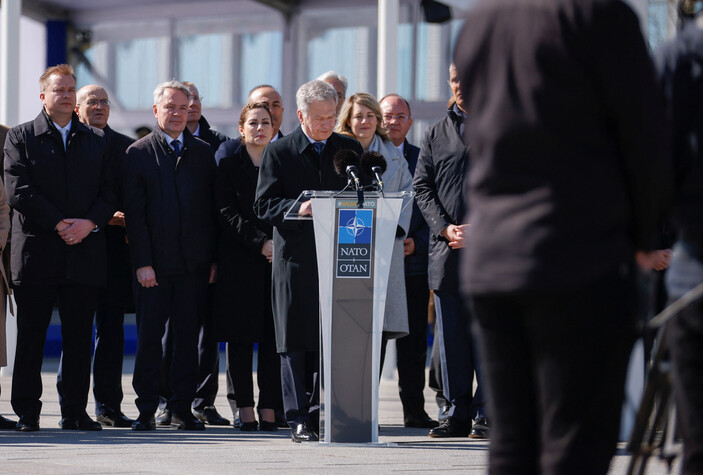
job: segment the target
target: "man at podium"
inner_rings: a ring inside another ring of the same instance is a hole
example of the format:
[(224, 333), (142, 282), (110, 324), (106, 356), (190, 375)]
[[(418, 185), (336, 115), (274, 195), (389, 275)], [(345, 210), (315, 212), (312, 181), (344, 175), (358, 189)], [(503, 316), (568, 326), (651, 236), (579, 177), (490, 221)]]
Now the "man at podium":
[[(254, 206), (258, 217), (274, 226), (274, 247), (272, 277), (272, 297), (277, 349), (281, 356), (282, 393), (286, 420), (291, 428), (293, 442), (317, 441), (319, 430), (319, 303), (316, 253), (312, 221), (284, 221), (284, 216), (303, 190), (342, 190), (346, 185), (348, 180), (335, 172), (333, 158), (337, 151), (347, 149), (362, 153), (361, 145), (355, 140), (333, 133), (336, 117), (337, 94), (333, 87), (321, 80), (313, 80), (301, 86), (296, 94), (297, 114), (301, 125), (292, 133), (267, 146), (263, 153)], [(312, 215), (311, 202), (307, 201), (299, 205), (298, 216)]]

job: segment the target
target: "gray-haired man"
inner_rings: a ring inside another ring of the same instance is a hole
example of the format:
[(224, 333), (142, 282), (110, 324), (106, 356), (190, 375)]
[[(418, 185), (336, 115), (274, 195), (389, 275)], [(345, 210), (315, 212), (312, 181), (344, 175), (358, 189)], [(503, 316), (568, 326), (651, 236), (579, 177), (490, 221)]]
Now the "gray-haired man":
[[(296, 95), (297, 113), (301, 125), (292, 133), (267, 146), (263, 154), (254, 207), (259, 217), (274, 226), (273, 295), (273, 307), (277, 349), (281, 356), (282, 389), (286, 421), (291, 426), (293, 442), (316, 441), (319, 424), (319, 306), (315, 244), (312, 221), (284, 221), (283, 216), (303, 190), (340, 190), (346, 186), (346, 178), (336, 174), (333, 163), (334, 154), (341, 149), (350, 149), (362, 154), (362, 148), (355, 140), (333, 133), (336, 115), (337, 94), (329, 84), (319, 80), (313, 80), (301, 86)], [(299, 215), (312, 215), (311, 203), (303, 202), (298, 211)]]
[(127, 151), (127, 170), (124, 188), (124, 208), (132, 263), (138, 282), (135, 294), (138, 328), (138, 339), (133, 382), (140, 414), (132, 430), (155, 430), (154, 415), (159, 403), (159, 374), (162, 356), (161, 338), (168, 318), (173, 329), (174, 351), (170, 377), (172, 391), (168, 403), (172, 413), (172, 426), (187, 430), (203, 430), (205, 426), (192, 415), (191, 408), (197, 387), (199, 308), (204, 304), (209, 280), (213, 280), (214, 243), (215, 237), (212, 192), (216, 167), (212, 150), (206, 142), (192, 136), (186, 128), (189, 100), (189, 89), (177, 80), (159, 84), (154, 92), (154, 113), (158, 122), (153, 132), (133, 144)]

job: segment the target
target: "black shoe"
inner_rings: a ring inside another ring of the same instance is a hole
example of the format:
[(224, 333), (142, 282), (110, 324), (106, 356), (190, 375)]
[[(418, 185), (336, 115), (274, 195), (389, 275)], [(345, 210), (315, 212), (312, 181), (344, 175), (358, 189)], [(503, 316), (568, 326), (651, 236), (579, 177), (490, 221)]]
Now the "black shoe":
[(60, 420), (59, 425), (63, 430), (70, 430), (93, 431), (99, 431), (103, 429), (100, 423), (93, 420), (86, 414), (78, 417), (78, 418), (69, 417), (65, 417)]
[(439, 409), (438, 415), (438, 419), (439, 423), (441, 423), (449, 417), (449, 412), (451, 408), (451, 404), (446, 406), (441, 406)]
[(481, 418), (476, 418), (473, 422), (472, 429), (469, 435), (469, 438), (474, 439), (489, 439), (489, 426), (488, 419), (484, 417), (479, 417)]
[(17, 422), (8, 419), (3, 416), (0, 416), (0, 430), (12, 430), (17, 428)]
[(468, 437), (470, 430), (470, 422), (458, 420), (452, 417), (449, 417), (437, 427), (430, 430), (428, 434), (429, 437), (438, 438), (463, 437)]
[(39, 423), (39, 418), (34, 419), (32, 418), (20, 417), (20, 418), (16, 425), (15, 430), (23, 432), (32, 432), (40, 430)]
[(193, 414), (197, 419), (206, 424), (211, 425), (225, 426), (230, 425), (230, 421), (219, 414), (214, 406), (205, 407), (203, 410), (193, 410)]
[(293, 442), (299, 443), (304, 442), (318, 441), (318, 437), (312, 429), (310, 429), (307, 423), (302, 423), (296, 425), (292, 430), (291, 435)]
[(204, 423), (195, 418), (192, 414), (185, 414), (181, 416), (177, 415), (174, 413), (171, 418), (171, 427), (175, 429), (181, 430), (196, 431), (202, 431), (206, 429)]
[(135, 431), (149, 431), (156, 430), (156, 424), (155, 420), (153, 416), (144, 416), (140, 415), (137, 419), (131, 426), (131, 429)]
[(127, 417), (120, 411), (113, 412), (108, 412), (96, 415), (96, 421), (106, 426), (121, 427), (131, 427), (135, 421)]
[(158, 425), (163, 426), (167, 426), (171, 425), (172, 418), (170, 409), (164, 409), (156, 416), (155, 423)]
[(404, 427), (409, 428), (427, 428), (431, 429), (439, 426), (439, 422), (431, 419), (427, 414), (423, 412), (423, 413), (405, 416), (404, 421)]
[(260, 420), (259, 427), (260, 431), (271, 432), (275, 432), (278, 430), (278, 426), (276, 422), (271, 422), (262, 420), (261, 422)]
[(246, 432), (257, 431), (258, 429), (258, 423), (255, 419), (254, 421), (248, 422), (241, 422), (240, 425), (239, 429), (242, 431), (248, 431)]

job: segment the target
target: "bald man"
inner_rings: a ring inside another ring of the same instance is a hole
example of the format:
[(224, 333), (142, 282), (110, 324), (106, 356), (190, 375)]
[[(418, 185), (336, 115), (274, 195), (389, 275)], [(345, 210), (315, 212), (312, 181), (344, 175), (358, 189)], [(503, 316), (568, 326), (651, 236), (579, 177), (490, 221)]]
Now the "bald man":
[[(121, 383), (124, 347), (124, 332), (123, 328), (125, 307), (133, 306), (128, 248), (125, 239), (125, 221), (120, 202), (118, 208), (105, 228), (107, 259), (107, 287), (100, 290), (98, 304), (95, 316), (96, 335), (93, 366), (93, 386), (96, 420), (104, 425), (118, 427), (130, 427), (133, 421), (125, 416), (120, 409), (123, 396)], [(111, 129), (108, 125), (110, 110), (110, 103), (107, 92), (99, 85), (86, 85), (77, 91), (75, 111), (82, 123), (101, 129), (105, 133), (114, 162), (122, 169), (126, 150), (135, 140)], [(62, 379), (62, 369), (60, 364), (58, 378)], [(121, 182), (122, 172), (117, 174)]]

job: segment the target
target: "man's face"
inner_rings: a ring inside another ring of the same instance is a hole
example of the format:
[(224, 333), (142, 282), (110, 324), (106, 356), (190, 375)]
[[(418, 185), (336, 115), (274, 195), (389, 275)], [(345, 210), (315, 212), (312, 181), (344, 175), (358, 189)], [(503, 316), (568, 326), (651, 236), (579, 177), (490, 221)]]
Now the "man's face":
[(79, 101), (76, 108), (76, 112), (82, 122), (101, 129), (105, 127), (109, 118), (110, 108), (108, 97), (106, 92), (103, 88), (96, 86), (86, 86), (79, 91)]
[(264, 87), (255, 90), (251, 94), (248, 101), (249, 103), (262, 102), (266, 104), (269, 108), (271, 113), (274, 136), (278, 134), (282, 122), (282, 118), (284, 110), (281, 97), (273, 88)]
[(298, 110), (298, 117), (301, 123), (301, 126), (308, 137), (315, 141), (323, 141), (330, 137), (334, 128), (336, 120), (336, 110), (334, 100), (328, 100), (326, 101), (316, 101), (309, 104), (307, 116), (303, 114), (302, 111)]
[(345, 95), (344, 86), (342, 82), (336, 79), (332, 78), (329, 78), (324, 81), (333, 86), (337, 94), (337, 99), (338, 97), (336, 108), (336, 113), (339, 114), (345, 100)]
[(175, 139), (182, 133), (186, 126), (189, 107), (189, 100), (185, 93), (180, 90), (176, 89), (167, 88), (164, 93), (160, 103), (153, 106), (153, 110), (159, 126), (169, 137)]
[(460, 90), (460, 83), (458, 75), (455, 66), (451, 64), (450, 69), (450, 73), (449, 84), (453, 94), (454, 99), (459, 108), (463, 111), (465, 111), (465, 107), (464, 103), (463, 96)]
[(198, 89), (194, 86), (187, 86), (190, 94), (187, 123), (194, 123), (199, 121), (201, 117), (202, 113), (201, 98)]
[(380, 104), (382, 113), (383, 125), (389, 131), (389, 135), (394, 145), (398, 146), (404, 141), (406, 136), (412, 125), (413, 121), (410, 116), (410, 112), (404, 100), (397, 96), (388, 96)]
[(76, 106), (76, 85), (75, 81), (71, 75), (62, 75), (54, 74), (49, 77), (44, 91), (40, 92), (40, 98), (47, 113), (51, 119), (57, 122), (63, 122), (70, 118)]

